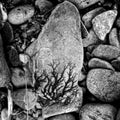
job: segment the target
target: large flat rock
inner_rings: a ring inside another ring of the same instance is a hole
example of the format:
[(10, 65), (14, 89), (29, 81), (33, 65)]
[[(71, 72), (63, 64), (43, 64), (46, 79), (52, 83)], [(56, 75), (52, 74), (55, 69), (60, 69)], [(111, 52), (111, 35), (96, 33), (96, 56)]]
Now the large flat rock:
[[(67, 1), (65, 1), (57, 6), (53, 11), (50, 16), (48, 21), (44, 27), (43, 27), (42, 31), (39, 35), (37, 40), (33, 42), (29, 48), (25, 51), (32, 57), (32, 60), (35, 65), (34, 71), (36, 71), (36, 76), (39, 76), (41, 86), (38, 92), (42, 100), (43, 110), (43, 117), (46, 118), (55, 115), (69, 112), (78, 110), (82, 103), (82, 91), (81, 87), (79, 90), (77, 82), (80, 78), (80, 74), (83, 63), (83, 46), (82, 42), (81, 33), (80, 17), (78, 9), (71, 3)], [(32, 68), (31, 65), (30, 68)]]

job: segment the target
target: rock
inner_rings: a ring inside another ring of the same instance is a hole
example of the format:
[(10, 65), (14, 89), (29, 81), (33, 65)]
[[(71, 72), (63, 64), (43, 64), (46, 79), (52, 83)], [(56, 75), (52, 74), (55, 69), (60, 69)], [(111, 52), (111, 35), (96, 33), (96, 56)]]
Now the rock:
[(0, 34), (0, 88), (3, 87), (7, 86), (7, 85), (10, 81), (10, 71), (7, 64), (4, 53), (3, 46), (3, 42)]
[(120, 49), (114, 46), (108, 45), (99, 45), (98, 47), (93, 50), (92, 54), (94, 57), (103, 58), (101, 59), (111, 60), (117, 58), (119, 55), (120, 57)]
[(8, 55), (8, 59), (10, 64), (15, 67), (21, 65), (21, 61), (20, 61), (18, 52), (15, 47), (11, 46), (10, 45), (7, 49), (8, 54), (7, 52)]
[(114, 70), (114, 69), (110, 63), (104, 60), (102, 60), (98, 58), (93, 58), (89, 61), (88, 66), (91, 68), (103, 68), (107, 69)]
[(115, 120), (120, 120), (120, 108), (117, 113), (116, 118)]
[(120, 48), (120, 44), (118, 38), (117, 29), (115, 28), (113, 28), (110, 33), (109, 36), (109, 44), (114, 46)]
[(120, 60), (118, 59), (111, 61), (112, 66), (116, 69), (114, 70), (120, 71)]
[(83, 15), (82, 19), (84, 23), (87, 28), (91, 28), (92, 26), (92, 19), (97, 15), (105, 11), (105, 9), (101, 7), (94, 9), (90, 11), (84, 15)]
[(48, 119), (49, 120), (75, 120), (75, 118), (72, 114), (68, 113), (69, 114), (65, 114), (57, 115)]
[(8, 111), (5, 107), (1, 112), (1, 120), (8, 120)]
[(80, 119), (81, 120), (115, 120), (115, 116), (117, 111), (116, 108), (111, 105), (107, 104), (87, 104), (85, 105), (81, 108), (79, 113)]
[(30, 110), (34, 108), (37, 100), (37, 97), (35, 93), (30, 89), (20, 89), (18, 90), (13, 92), (12, 96), (13, 100), (15, 103), (17, 105), (23, 109), (28, 110)]
[(9, 22), (6, 22), (3, 27), (1, 33), (2, 37), (6, 44), (8, 44), (12, 42), (14, 42), (14, 36), (13, 29)]
[(102, 101), (107, 102), (111, 102), (120, 98), (120, 80), (119, 82), (120, 76), (120, 72), (112, 71), (114, 70), (100, 69), (93, 69), (91, 70), (90, 70), (87, 76), (87, 87), (90, 92), (95, 96)]
[(19, 57), (20, 61), (24, 64), (22, 65), (26, 65), (29, 61), (29, 59), (30, 59), (28, 55), (24, 54), (19, 54)]
[(98, 15), (92, 20), (93, 28), (96, 34), (100, 40), (104, 41), (106, 36), (110, 31), (112, 27), (117, 15), (117, 11), (115, 10), (109, 10), (107, 11), (102, 13)]
[(51, 2), (47, 0), (36, 0), (35, 3), (35, 5), (39, 7), (40, 11), (40, 14), (43, 14), (47, 12), (51, 9), (53, 8), (53, 6), (52, 2)]
[(119, 29), (120, 27), (120, 17), (118, 17), (116, 21), (116, 25)]
[(32, 86), (32, 76), (30, 72), (25, 68), (24, 67), (24, 71), (18, 68), (13, 68), (12, 71), (12, 79), (11, 77), (13, 85), (17, 87), (19, 87), (23, 86), (28, 85)]
[(83, 9), (88, 7), (94, 4), (99, 2), (104, 3), (104, 0), (66, 0), (70, 2), (71, 2), (76, 5), (78, 9)]
[[(34, 66), (28, 67), (33, 68), (34, 68), (33, 71), (36, 71), (36, 75), (39, 79), (43, 79), (42, 80), (38, 80), (37, 84), (38, 84), (42, 85), (39, 87), (38, 93), (41, 98), (41, 103), (43, 106), (42, 115), (43, 113), (43, 118), (48, 118), (48, 117), (60, 114), (65, 113), (76, 111), (78, 111), (79, 107), (82, 105), (83, 93), (81, 88), (79, 88), (77, 83), (79, 78), (80, 78), (80, 74), (83, 64), (83, 47), (80, 28), (81, 29), (80, 19), (80, 15), (78, 9), (71, 3), (67, 1), (65, 1), (57, 6), (52, 12), (49, 18), (49, 19), (43, 28), (37, 39), (30, 46), (26, 51), (26, 52), (32, 59)], [(69, 79), (70, 75), (72, 77)]]
[(13, 9), (9, 12), (8, 16), (8, 20), (11, 24), (16, 25), (22, 24), (23, 23), (30, 19), (34, 14), (35, 10), (34, 7), (33, 7), (30, 5), (23, 5), (25, 6), (20, 6)]
[(84, 47), (88, 47), (90, 45), (97, 44), (99, 41), (98, 37), (96, 35), (92, 29), (91, 29), (87, 37), (83, 39), (83, 45)]

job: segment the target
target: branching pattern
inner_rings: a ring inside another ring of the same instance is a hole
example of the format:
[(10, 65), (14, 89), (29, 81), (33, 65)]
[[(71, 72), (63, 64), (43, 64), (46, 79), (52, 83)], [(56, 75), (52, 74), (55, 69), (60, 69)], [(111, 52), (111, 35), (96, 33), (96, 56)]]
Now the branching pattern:
[[(73, 65), (70, 63), (65, 66), (64, 67), (61, 73), (58, 72), (57, 69), (59, 67), (60, 63), (56, 63), (54, 61), (51, 65), (50, 63), (49, 65), (51, 69), (51, 71), (52, 72), (48, 73), (45, 71), (44, 70), (40, 77), (38, 79), (37, 77), (37, 82), (39, 79), (39, 85), (42, 85), (40, 84), (44, 82), (46, 83), (43, 89), (41, 90), (42, 94), (41, 102), (43, 102), (44, 99), (44, 103), (42, 103), (43, 105), (47, 104), (51, 104), (63, 102), (63, 103), (67, 104), (67, 101), (71, 102), (70, 99), (69, 95), (67, 94), (72, 94), (77, 91), (77, 81), (75, 79), (76, 75), (77, 74), (73, 73), (73, 69), (75, 68), (75, 65)], [(68, 71), (67, 74), (67, 81), (65, 78), (66, 69)], [(38, 85), (38, 82), (37, 83)]]

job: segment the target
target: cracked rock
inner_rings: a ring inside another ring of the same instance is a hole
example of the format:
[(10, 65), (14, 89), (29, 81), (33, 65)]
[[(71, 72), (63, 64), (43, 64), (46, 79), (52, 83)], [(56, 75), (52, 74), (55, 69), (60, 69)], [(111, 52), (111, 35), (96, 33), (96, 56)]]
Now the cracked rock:
[(96, 48), (93, 50), (92, 55), (99, 58), (103, 59), (110, 60), (114, 59), (120, 56), (120, 49), (114, 46), (108, 45), (101, 45), (103, 44), (100, 45)]
[(95, 96), (102, 101), (107, 102), (111, 102), (120, 98), (120, 79), (119, 81), (120, 77), (120, 72), (112, 71), (114, 70), (100, 69), (93, 69), (89, 71), (87, 77), (87, 87), (90, 92)]
[(112, 27), (117, 15), (117, 11), (115, 10), (109, 10), (107, 11), (102, 13), (98, 15), (92, 20), (93, 28), (96, 34), (100, 40), (104, 41), (106, 37), (106, 36), (110, 31)]
[(117, 111), (116, 108), (111, 105), (107, 104), (98, 104), (94, 103), (96, 104), (87, 104), (83, 106), (80, 110), (79, 115), (80, 116), (80, 120), (115, 120), (115, 116)]

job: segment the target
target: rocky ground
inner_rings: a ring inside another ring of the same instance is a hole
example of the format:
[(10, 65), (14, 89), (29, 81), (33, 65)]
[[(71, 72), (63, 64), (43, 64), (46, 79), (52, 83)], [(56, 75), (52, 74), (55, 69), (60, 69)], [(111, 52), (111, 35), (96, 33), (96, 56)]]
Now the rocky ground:
[(3, 120), (120, 120), (120, 11), (119, 13), (120, 5), (120, 0), (0, 0), (0, 119)]

